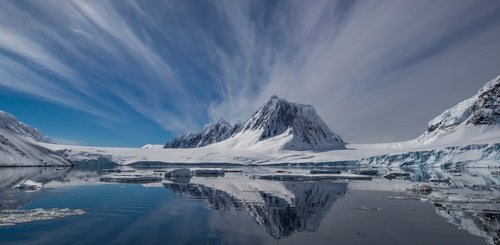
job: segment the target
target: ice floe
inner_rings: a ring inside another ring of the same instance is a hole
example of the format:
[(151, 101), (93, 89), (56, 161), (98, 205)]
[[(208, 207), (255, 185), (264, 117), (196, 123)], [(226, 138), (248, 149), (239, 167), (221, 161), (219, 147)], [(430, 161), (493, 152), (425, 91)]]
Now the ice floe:
[(41, 183), (30, 180), (23, 180), (13, 188), (18, 189), (24, 191), (37, 191), (43, 189), (43, 184)]
[(432, 187), (429, 184), (419, 183), (418, 184), (414, 184), (407, 187), (407, 190), (410, 191), (417, 193), (424, 194), (428, 194), (432, 192), (433, 191)]
[(256, 178), (268, 180), (292, 181), (302, 181), (323, 180), (371, 180), (373, 177), (363, 175), (345, 174), (312, 174), (314, 175), (308, 174), (262, 174), (260, 175), (256, 175)]
[(160, 182), (164, 179), (161, 175), (150, 173), (145, 173), (135, 172), (133, 173), (116, 173), (102, 176), (100, 179), (101, 182), (108, 182), (129, 183), (145, 183)]
[(62, 218), (69, 216), (82, 215), (86, 213), (85, 211), (80, 209), (58, 208), (47, 209), (37, 208), (38, 209), (24, 210), (20, 209), (16, 210), (0, 210), (0, 226), (7, 226), (14, 225), (19, 223), (23, 223), (36, 221), (57, 219)]

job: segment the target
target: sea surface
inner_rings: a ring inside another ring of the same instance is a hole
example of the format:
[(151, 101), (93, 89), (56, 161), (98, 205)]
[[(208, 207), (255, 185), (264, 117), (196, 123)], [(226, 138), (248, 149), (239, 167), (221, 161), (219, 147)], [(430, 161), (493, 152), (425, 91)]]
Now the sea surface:
[[(379, 174), (371, 180), (282, 181), (258, 179), (259, 174), (309, 173), (310, 169), (288, 168), (242, 167), (240, 172), (229, 172), (221, 176), (210, 176), (186, 178), (149, 183), (117, 183), (101, 182), (101, 177), (110, 174), (101, 168), (96, 166), (63, 169), (49, 168), (0, 168), (0, 244), (355, 244), (500, 244), (500, 178), (489, 169), (465, 169), (454, 171), (435, 169), (377, 169)], [(22, 190), (14, 188), (22, 181), (27, 179), (43, 183), (43, 190)], [(132, 173), (162, 176), (167, 169), (145, 169), (121, 168)], [(410, 176), (387, 180), (381, 176), (390, 171), (407, 172)], [(431, 186), (432, 191), (413, 191), (408, 189), (418, 183)], [(443, 180), (447, 177), (449, 181), (441, 183), (429, 183), (430, 178)]]

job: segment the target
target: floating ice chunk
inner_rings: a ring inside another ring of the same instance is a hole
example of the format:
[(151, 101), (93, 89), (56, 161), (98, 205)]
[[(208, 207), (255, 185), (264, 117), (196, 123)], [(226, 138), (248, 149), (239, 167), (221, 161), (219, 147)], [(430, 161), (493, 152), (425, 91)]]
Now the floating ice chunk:
[(35, 221), (56, 219), (65, 217), (69, 216), (82, 215), (86, 213), (86, 212), (80, 209), (70, 209), (66, 208), (62, 209), (58, 208), (47, 209), (37, 208), (39, 209), (25, 210), (4, 210), (0, 211), (0, 226), (6, 226)]
[(459, 192), (453, 193), (438, 192), (434, 191), (428, 196), (428, 200), (435, 203), (476, 203), (500, 203), (500, 197), (494, 195), (488, 196), (469, 193), (463, 193)]
[(323, 180), (371, 180), (373, 179), (369, 176), (349, 174), (316, 174), (312, 175), (306, 174), (263, 174), (261, 175), (256, 175), (257, 178), (266, 180), (270, 180), (293, 181), (302, 181)]
[(193, 170), (194, 175), (198, 177), (206, 177), (215, 176), (213, 177), (220, 176), (224, 176), (225, 174), (225, 173), (224, 169), (197, 169)]
[(127, 183), (147, 183), (160, 182), (164, 179), (161, 176), (144, 173), (136, 173), (134, 174), (112, 174), (104, 176), (103, 175), (100, 179), (101, 182), (108, 182)]
[(170, 171), (166, 173), (165, 174), (165, 178), (173, 179), (178, 178), (182, 178), (191, 177), (192, 175), (192, 173), (190, 169), (184, 168), (182, 169), (177, 169)]
[(417, 184), (411, 185), (407, 187), (407, 190), (410, 191), (417, 193), (424, 194), (428, 194), (432, 192), (433, 190), (431, 186), (428, 184), (421, 183)]
[(103, 169), (103, 172), (112, 173), (127, 173), (136, 172), (135, 170), (127, 169)]
[(310, 174), (339, 174), (342, 172), (339, 170), (310, 170)]
[(410, 175), (409, 173), (401, 172), (390, 172), (386, 174), (383, 177), (387, 179), (392, 179), (400, 177), (409, 177)]
[(360, 210), (367, 211), (383, 211), (383, 210), (382, 208), (378, 208), (377, 206), (377, 208), (362, 206), (364, 207), (359, 208)]
[(439, 183), (448, 183), (450, 182), (450, 178), (448, 177), (442, 179), (435, 177), (433, 177), (429, 179), (430, 182)]
[(368, 175), (373, 176), (378, 175), (378, 170), (374, 169), (363, 169), (361, 170), (349, 170), (350, 173), (362, 175)]
[(224, 169), (224, 172), (227, 173), (241, 173), (243, 172), (242, 169)]
[(22, 181), (13, 188), (15, 188), (24, 191), (37, 191), (43, 189), (43, 184), (41, 183), (30, 180), (24, 180)]

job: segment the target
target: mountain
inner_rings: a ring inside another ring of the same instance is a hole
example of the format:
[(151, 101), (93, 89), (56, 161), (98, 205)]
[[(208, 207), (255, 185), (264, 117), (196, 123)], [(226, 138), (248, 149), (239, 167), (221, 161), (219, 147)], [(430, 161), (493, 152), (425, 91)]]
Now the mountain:
[(293, 103), (273, 95), (266, 103), (247, 120), (241, 124), (237, 124), (233, 126), (222, 120), (209, 125), (202, 129), (200, 133), (181, 136), (171, 141), (166, 143), (165, 148), (191, 148), (204, 146), (225, 141), (232, 141), (231, 145), (237, 145), (237, 141), (245, 141), (250, 143), (244, 146), (254, 145), (261, 142), (279, 142), (278, 148), (292, 150), (320, 150), (341, 149), (345, 147), (341, 137), (332, 132), (316, 112), (313, 106)]
[(261, 109), (257, 111), (254, 115), (243, 124), (241, 133), (250, 132), (257, 133), (259, 142), (284, 134), (292, 137), (291, 139), (283, 145), (283, 149), (295, 150), (336, 149), (345, 148), (341, 137), (333, 133), (319, 116), (316, 112), (313, 106), (289, 102), (276, 96), (272, 96)]
[(427, 131), (417, 139), (417, 142), (426, 144), (446, 138), (457, 140), (461, 137), (485, 137), (492, 136), (492, 131), (499, 132), (500, 118), (500, 75), (498, 77), (486, 83), (475, 95), (468, 99), (459, 103), (455, 106), (447, 110), (429, 122)]
[(208, 145), (225, 140), (232, 136), (239, 129), (239, 125), (232, 126), (227, 122), (221, 119), (219, 121), (210, 124), (204, 127), (199, 133), (193, 134), (193, 133), (181, 136), (170, 141), (165, 144), (164, 148), (191, 148), (200, 147)]
[(72, 164), (70, 162), (58, 156), (52, 151), (36, 143), (52, 143), (52, 141), (40, 131), (19, 121), (12, 115), (6, 112), (0, 111), (0, 166), (68, 166)]
[(28, 138), (37, 142), (48, 143), (55, 143), (51, 139), (46, 136), (39, 130), (23, 123), (19, 121), (16, 117), (4, 111), (0, 111), (0, 128), (5, 129), (19, 136), (23, 137)]

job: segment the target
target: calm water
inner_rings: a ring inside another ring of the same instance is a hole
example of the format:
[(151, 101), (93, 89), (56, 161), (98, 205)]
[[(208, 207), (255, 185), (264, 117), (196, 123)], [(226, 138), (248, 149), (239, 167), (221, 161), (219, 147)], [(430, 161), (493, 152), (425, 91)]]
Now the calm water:
[[(21, 209), (25, 210), (59, 208), (84, 209), (87, 214), (50, 220), (29, 222), (0, 227), (0, 244), (223, 244), (456, 244), (499, 244), (500, 222), (498, 195), (500, 189), (498, 176), (494, 176), (486, 169), (451, 174), (440, 170), (425, 171), (411, 170), (411, 179), (387, 180), (377, 176), (371, 181), (327, 181), (309, 182), (291, 181), (283, 182), (252, 179), (254, 173), (275, 173), (275, 168), (253, 168), (243, 169), (243, 173), (228, 173), (223, 177), (196, 177), (176, 182), (167, 181), (149, 184), (120, 184), (99, 182), (99, 177), (102, 173), (97, 169), (79, 169), (65, 170), (30, 168), (12, 169), (0, 169), (0, 210)], [(425, 181), (432, 176), (442, 177), (447, 176), (454, 177), (450, 184), (437, 184), (432, 195), (418, 195), (405, 191), (412, 181)], [(30, 179), (45, 183), (45, 189), (34, 192), (21, 192), (11, 187), (23, 179)], [(303, 172), (308, 170), (285, 170), (295, 172)]]

